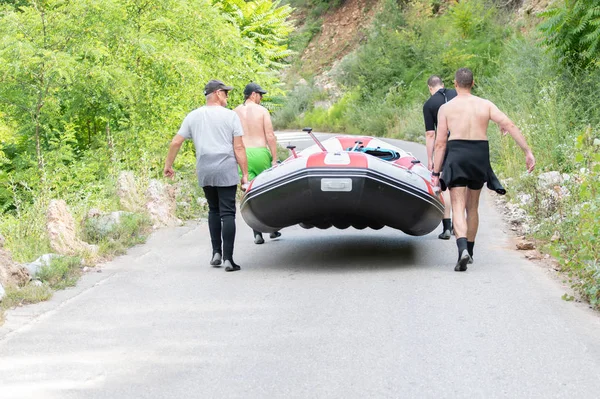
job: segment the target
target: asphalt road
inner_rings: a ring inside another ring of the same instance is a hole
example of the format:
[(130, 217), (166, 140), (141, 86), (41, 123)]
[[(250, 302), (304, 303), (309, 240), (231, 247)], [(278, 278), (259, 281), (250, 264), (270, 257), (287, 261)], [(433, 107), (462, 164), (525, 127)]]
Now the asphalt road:
[[(76, 288), (58, 292), (51, 301), (9, 312), (6, 324), (0, 328), (0, 398), (108, 398), (112, 399), (153, 398), (597, 398), (600, 391), (600, 317), (585, 306), (560, 300), (565, 288), (540, 267), (524, 259), (514, 248), (500, 217), (491, 204), (492, 193), (483, 196), (480, 231), (475, 250), (475, 262), (466, 273), (454, 273), (455, 241), (438, 241), (436, 232), (424, 237), (410, 237), (388, 228), (378, 231), (284, 229), (282, 238), (254, 246), (251, 231), (239, 216), (235, 258), (242, 266), (242, 272), (230, 273), (207, 266), (211, 250), (206, 222), (157, 231), (146, 244), (129, 250), (128, 254), (101, 266), (102, 273), (86, 273)], [(284, 133), (279, 135), (281, 144), (309, 145), (300, 134)], [(404, 142), (403, 147), (424, 159), (424, 147)]]

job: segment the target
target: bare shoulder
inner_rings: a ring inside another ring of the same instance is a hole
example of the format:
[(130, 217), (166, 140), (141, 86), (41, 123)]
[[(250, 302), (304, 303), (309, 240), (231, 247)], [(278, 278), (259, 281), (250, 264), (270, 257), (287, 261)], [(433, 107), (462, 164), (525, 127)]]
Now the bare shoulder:
[(261, 105), (258, 105), (258, 106), (262, 113), (263, 112), (265, 114), (269, 114), (269, 112), (267, 108)]
[(491, 106), (495, 105), (489, 100), (481, 97), (476, 96), (472, 96), (473, 100), (485, 106)]

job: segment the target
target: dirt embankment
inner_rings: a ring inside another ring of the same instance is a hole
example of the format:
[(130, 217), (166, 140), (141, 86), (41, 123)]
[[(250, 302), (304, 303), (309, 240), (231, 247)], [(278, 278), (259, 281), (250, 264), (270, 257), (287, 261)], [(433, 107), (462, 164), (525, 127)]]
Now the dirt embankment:
[(340, 7), (330, 11), (323, 17), (322, 31), (312, 40), (302, 54), (301, 59), (304, 66), (318, 75), (337, 61), (356, 48), (358, 44), (366, 38), (367, 29), (370, 25), (379, 7), (380, 0), (347, 0)]

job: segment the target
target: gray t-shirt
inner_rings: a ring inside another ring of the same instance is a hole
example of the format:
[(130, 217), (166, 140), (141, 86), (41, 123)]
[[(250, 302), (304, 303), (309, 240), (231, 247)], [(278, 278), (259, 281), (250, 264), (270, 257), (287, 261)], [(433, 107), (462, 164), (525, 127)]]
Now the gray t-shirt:
[(233, 148), (233, 137), (244, 135), (240, 119), (235, 112), (221, 106), (203, 106), (191, 112), (185, 117), (178, 134), (186, 139), (192, 139), (196, 150), (196, 157), (197, 161), (196, 168), (198, 182), (201, 187), (208, 186), (224, 187), (237, 185), (240, 181), (237, 164)]

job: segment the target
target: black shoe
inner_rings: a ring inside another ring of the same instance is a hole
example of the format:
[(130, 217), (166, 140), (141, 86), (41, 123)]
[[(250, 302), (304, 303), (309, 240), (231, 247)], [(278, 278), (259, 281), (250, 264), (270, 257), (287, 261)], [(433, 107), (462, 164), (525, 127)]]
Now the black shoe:
[(438, 238), (441, 239), (445, 240), (449, 240), (451, 236), (451, 231), (449, 230), (445, 230), (440, 234), (439, 233)]
[(225, 266), (225, 271), (228, 272), (238, 271), (241, 270), (241, 267), (230, 260), (226, 260), (223, 262), (223, 266)]
[(467, 265), (471, 259), (471, 258), (467, 251), (463, 250), (454, 270), (457, 271), (466, 271), (467, 269)]
[(222, 262), (222, 257), (220, 253), (214, 253), (212, 258), (209, 264), (215, 267), (220, 267), (220, 266)]
[(474, 262), (474, 260), (472, 256), (471, 256), (469, 261), (468, 264), (473, 264)]
[(281, 234), (279, 231), (275, 231), (277, 232), (270, 233), (270, 239), (273, 239), (278, 238), (282, 235)]
[(254, 239), (254, 243), (257, 244), (263, 244), (264, 242), (264, 238), (263, 240), (262, 234), (256, 234)]

